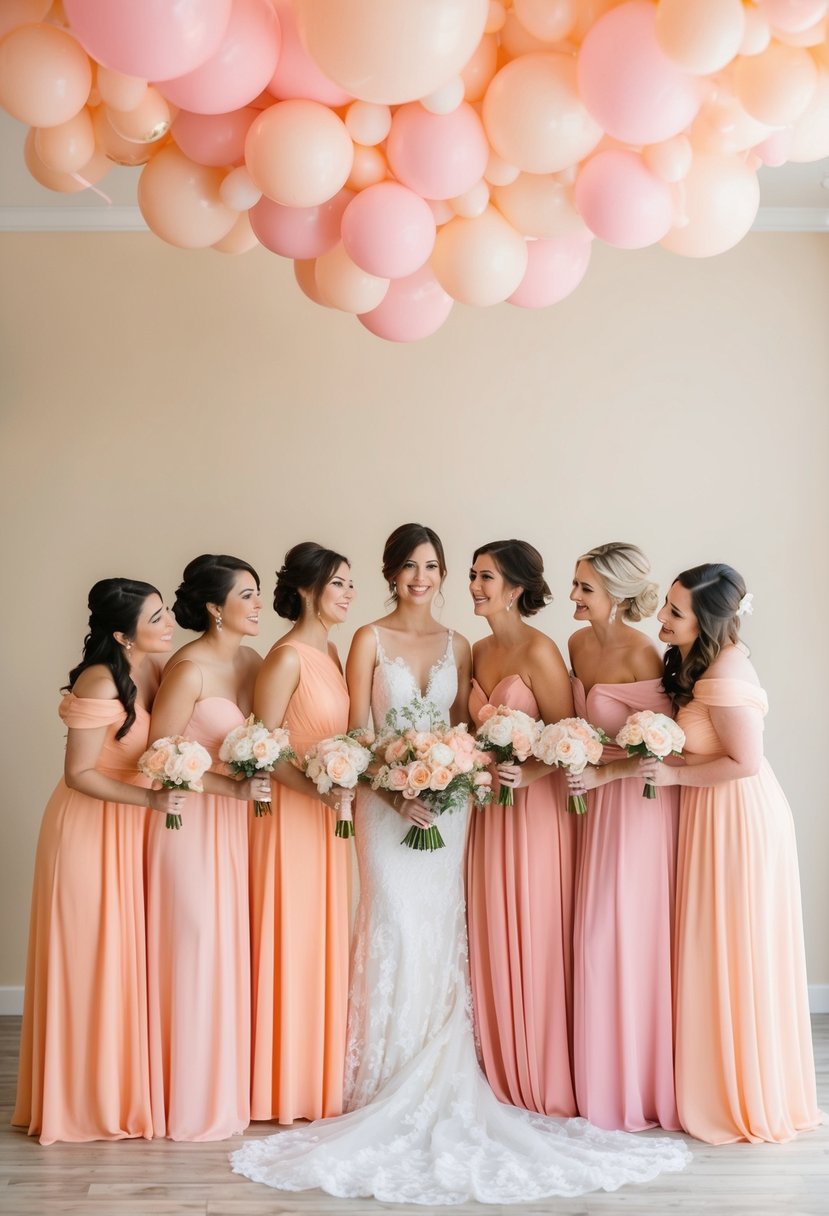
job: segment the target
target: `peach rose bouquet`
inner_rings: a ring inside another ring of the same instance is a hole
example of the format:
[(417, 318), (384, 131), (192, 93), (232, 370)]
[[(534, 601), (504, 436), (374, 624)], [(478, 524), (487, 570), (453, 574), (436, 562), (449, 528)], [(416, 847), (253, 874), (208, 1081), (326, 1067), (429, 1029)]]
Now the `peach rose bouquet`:
[[(577, 717), (571, 717), (543, 727), (533, 749), (533, 755), (547, 765), (559, 767), (575, 774), (581, 774), (588, 765), (598, 765), (605, 745), (611, 741), (604, 731)], [(583, 795), (569, 794), (567, 806), (567, 811), (577, 814), (584, 814), (588, 808)]]
[[(272, 772), (278, 762), (295, 758), (290, 744), (288, 733), (283, 727), (270, 730), (251, 713), (244, 723), (229, 732), (219, 750), (218, 757), (233, 774), (249, 778), (260, 772)], [(255, 817), (271, 814), (270, 802), (263, 799), (253, 802)]]
[[(681, 755), (685, 742), (685, 734), (675, 721), (666, 715), (648, 710), (643, 710), (630, 715), (616, 737), (616, 743), (625, 748), (629, 756), (651, 757), (661, 762), (669, 755)], [(647, 781), (643, 790), (643, 797), (656, 798), (656, 787)]]
[[(201, 779), (212, 764), (210, 753), (199, 743), (178, 735), (159, 738), (142, 754), (137, 763), (138, 772), (159, 784), (163, 788), (179, 788), (190, 791), (203, 792)], [(165, 826), (169, 829), (181, 829), (182, 819), (180, 814), (167, 813)]]
[[(496, 763), (514, 764), (523, 762), (531, 756), (540, 734), (543, 724), (522, 711), (503, 705), (497, 707), (484, 705), (481, 715), (481, 719), (476, 738), (477, 745), (483, 751), (494, 753)], [(501, 785), (497, 803), (504, 806), (514, 805), (514, 796), (512, 787)]]
[[(320, 794), (326, 794), (334, 787), (353, 790), (371, 762), (372, 754), (358, 735), (343, 734), (321, 740), (306, 753), (301, 766), (306, 776), (313, 782)], [(353, 821), (350, 799), (340, 802), (334, 834), (340, 838), (347, 839), (354, 835)]]
[[(374, 747), (374, 757), (377, 767), (372, 778), (372, 788), (386, 790), (408, 800), (420, 799), (432, 808), (437, 815), (461, 809), (472, 799), (479, 807), (491, 800), (491, 776), (488, 770), (488, 757), (480, 750), (465, 724), (450, 727), (440, 719), (438, 711), (431, 703), (418, 699), (413, 705), (402, 710), (389, 712), (385, 728)], [(413, 824), (401, 843), (416, 850), (432, 851), (446, 846), (436, 824), (426, 828)], [(428, 720), (428, 729), (419, 728)]]

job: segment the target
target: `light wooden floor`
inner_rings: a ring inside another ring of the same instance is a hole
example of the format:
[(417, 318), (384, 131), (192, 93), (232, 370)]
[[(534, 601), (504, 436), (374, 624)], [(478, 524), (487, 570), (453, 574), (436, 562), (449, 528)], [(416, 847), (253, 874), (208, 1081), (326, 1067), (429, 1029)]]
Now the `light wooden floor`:
[[(372, 1216), (385, 1211), (400, 1216), (424, 1216), (439, 1210), (465, 1216), (473, 1212), (480, 1216), (607, 1216), (610, 1212), (635, 1216), (829, 1216), (829, 1125), (786, 1145), (736, 1145), (713, 1148), (688, 1140), (695, 1157), (687, 1171), (638, 1187), (626, 1187), (614, 1194), (596, 1193), (577, 1200), (558, 1200), (508, 1207), (483, 1206), (473, 1203), (445, 1209), (387, 1205), (370, 1200), (336, 1200), (317, 1191), (291, 1195), (258, 1185), (231, 1173), (226, 1159), (231, 1145), (133, 1141), (43, 1147), (9, 1124), (14, 1096), (20, 1018), (2, 1017), (0, 1021), (0, 1212), (5, 1216), (182, 1216), (189, 1213), (204, 1216)], [(829, 1014), (813, 1018), (818, 1074), (818, 1093), (823, 1109), (829, 1111)], [(273, 1125), (257, 1123), (246, 1135), (256, 1138), (277, 1129)]]

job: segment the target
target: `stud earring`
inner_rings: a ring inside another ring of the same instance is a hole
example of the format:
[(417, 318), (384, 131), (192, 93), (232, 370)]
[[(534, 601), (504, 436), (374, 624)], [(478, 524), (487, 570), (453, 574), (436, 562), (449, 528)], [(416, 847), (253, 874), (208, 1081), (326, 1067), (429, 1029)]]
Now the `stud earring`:
[(128, 640), (125, 643), (125, 649), (127, 656), (130, 656), (133, 648), (133, 643)]
[(218, 610), (216, 618), (216, 626), (217, 632), (221, 632), (223, 628), (223, 623), (221, 610)]

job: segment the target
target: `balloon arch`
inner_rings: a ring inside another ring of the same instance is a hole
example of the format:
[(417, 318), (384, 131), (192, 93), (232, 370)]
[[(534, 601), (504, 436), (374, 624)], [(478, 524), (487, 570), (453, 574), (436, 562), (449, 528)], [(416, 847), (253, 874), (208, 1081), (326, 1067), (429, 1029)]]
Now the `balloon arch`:
[(571, 293), (587, 271), (593, 237), (627, 250), (659, 243), (680, 256), (706, 258), (731, 248), (748, 232), (760, 203), (756, 168), (829, 156), (829, 0), (262, 0), (6, 0), (0, 12), (0, 104), (31, 128), (25, 144), (26, 166), (40, 184), (68, 193), (97, 185), (114, 163), (139, 166), (138, 204), (151, 231), (174, 246), (240, 254), (258, 245), (293, 261), (298, 285), (315, 303), (353, 313), (372, 334), (409, 342), (436, 332), (455, 303), (546, 308)]

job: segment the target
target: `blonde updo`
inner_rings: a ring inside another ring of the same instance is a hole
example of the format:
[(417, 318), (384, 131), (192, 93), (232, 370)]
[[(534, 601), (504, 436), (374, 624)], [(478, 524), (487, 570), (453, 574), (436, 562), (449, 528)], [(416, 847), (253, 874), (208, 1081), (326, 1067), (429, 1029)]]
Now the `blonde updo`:
[(595, 547), (581, 556), (578, 561), (587, 561), (599, 576), (609, 595), (621, 604), (623, 620), (635, 622), (650, 616), (655, 612), (659, 602), (658, 585), (649, 579), (650, 565), (648, 558), (636, 545), (621, 542), (612, 542)]

